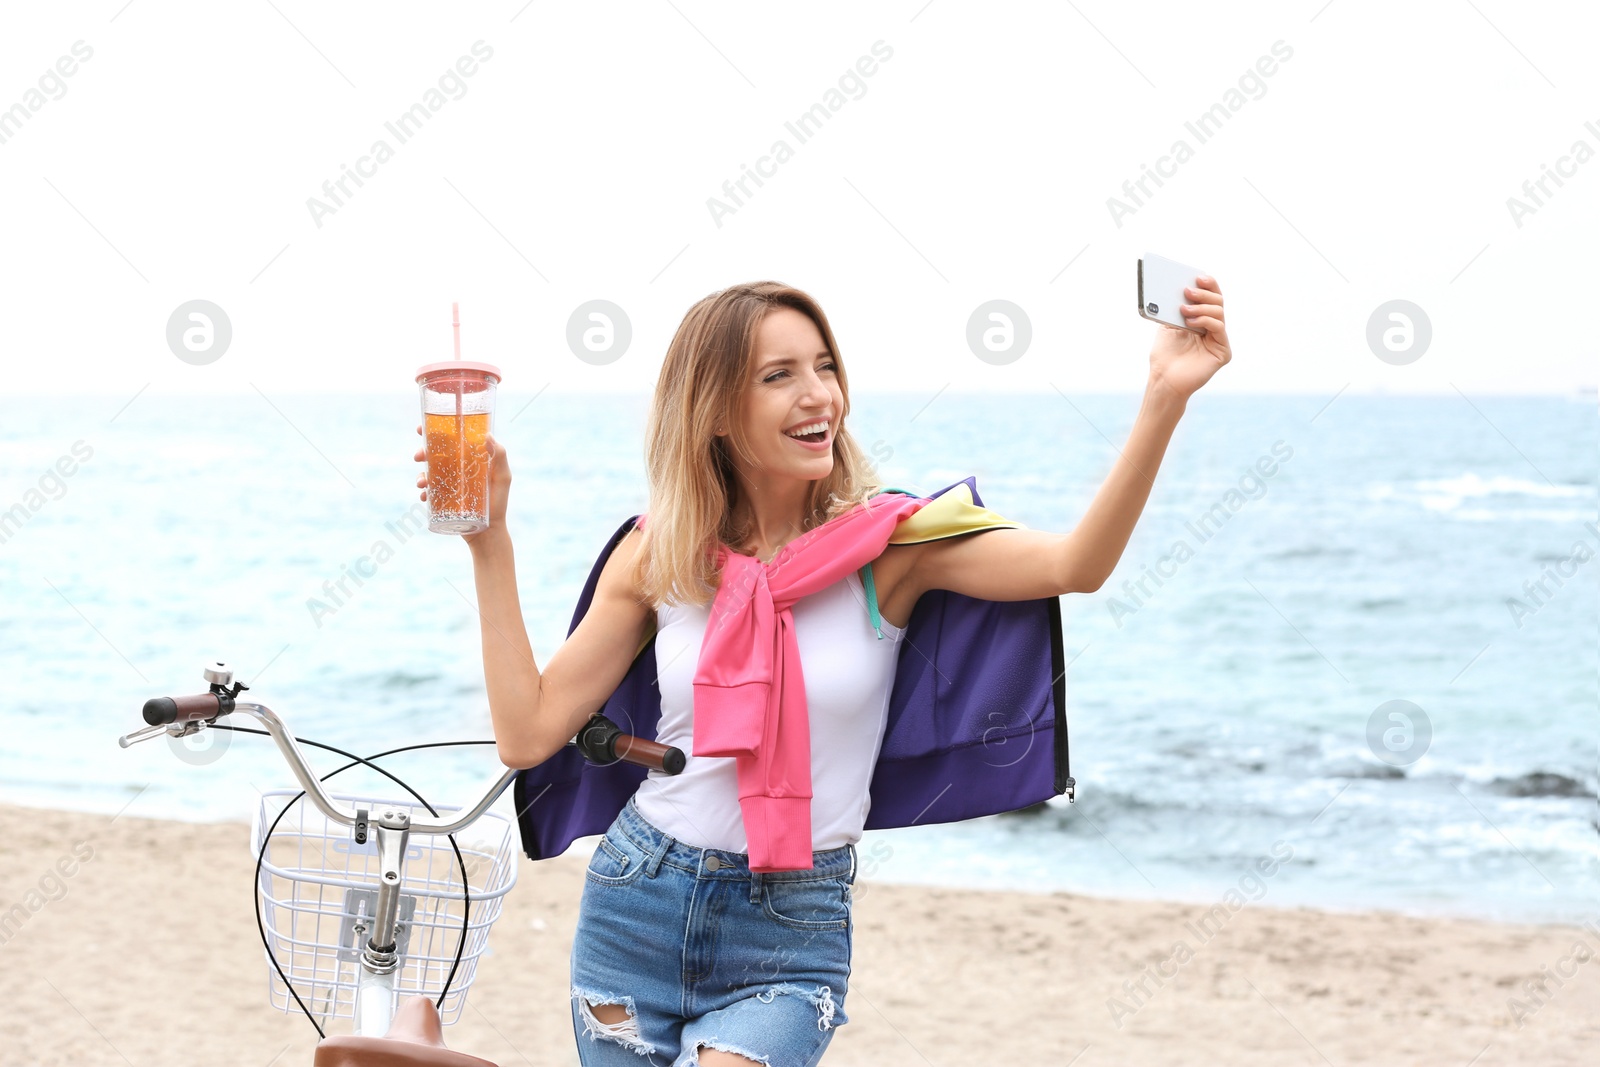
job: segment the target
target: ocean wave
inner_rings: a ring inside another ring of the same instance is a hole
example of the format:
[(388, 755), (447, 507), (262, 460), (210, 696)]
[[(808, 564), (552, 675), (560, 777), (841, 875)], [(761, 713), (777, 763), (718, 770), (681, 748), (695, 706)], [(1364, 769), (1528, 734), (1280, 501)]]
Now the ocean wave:
[(1319, 776), (1326, 778), (1388, 780), (1404, 779), (1408, 776), (1406, 768), (1385, 763), (1366, 760), (1353, 759), (1333, 763), (1320, 772)]
[(1310, 545), (1287, 549), (1277, 552), (1264, 554), (1263, 558), (1277, 560), (1310, 559), (1340, 559), (1353, 557), (1357, 554), (1355, 549), (1347, 547), (1337, 547)]
[(1514, 798), (1595, 798), (1596, 788), (1579, 778), (1550, 770), (1535, 770), (1518, 774), (1501, 771), (1485, 773), (1482, 769), (1429, 767), (1419, 772), (1417, 767), (1401, 767), (1354, 758), (1331, 760), (1313, 774), (1316, 779), (1402, 781), (1419, 786), (1471, 787), (1477, 790)]
[(1561, 773), (1546, 771), (1535, 771), (1509, 778), (1497, 777), (1486, 787), (1491, 791), (1502, 795), (1514, 797), (1595, 797), (1595, 790), (1588, 785)]
[(1541, 509), (1519, 508), (1508, 509), (1467, 508), (1457, 510), (1449, 509), (1452, 518), (1464, 521), (1487, 522), (1524, 522), (1579, 523), (1594, 519), (1593, 511), (1571, 509)]
[(445, 676), (440, 673), (413, 673), (398, 669), (391, 671), (368, 676), (360, 681), (361, 685), (387, 690), (401, 690), (412, 689), (439, 681)]
[(1382, 483), (1366, 486), (1363, 496), (1372, 503), (1399, 501), (1418, 504), (1427, 511), (1450, 514), (1470, 521), (1502, 521), (1581, 522), (1593, 517), (1592, 509), (1516, 507), (1519, 502), (1531, 504), (1535, 501), (1574, 501), (1595, 498), (1596, 488), (1593, 484), (1551, 483), (1508, 475), (1484, 476), (1472, 472), (1450, 478), (1424, 479), (1400, 483)]
[(1418, 480), (1412, 484), (1420, 492), (1462, 499), (1495, 496), (1526, 496), (1556, 498), (1575, 498), (1594, 494), (1597, 488), (1591, 484), (1554, 484), (1507, 475), (1497, 475), (1485, 478), (1473, 471), (1453, 478)]

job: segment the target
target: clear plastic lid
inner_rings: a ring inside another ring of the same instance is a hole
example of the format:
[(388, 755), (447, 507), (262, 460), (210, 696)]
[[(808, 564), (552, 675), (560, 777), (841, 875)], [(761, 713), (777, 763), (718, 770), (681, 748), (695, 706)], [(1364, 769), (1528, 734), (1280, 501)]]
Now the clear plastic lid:
[(415, 380), (420, 383), (436, 377), (472, 377), (478, 375), (491, 375), (497, 384), (503, 379), (499, 367), (485, 363), (459, 360), (431, 363), (423, 366), (417, 371)]

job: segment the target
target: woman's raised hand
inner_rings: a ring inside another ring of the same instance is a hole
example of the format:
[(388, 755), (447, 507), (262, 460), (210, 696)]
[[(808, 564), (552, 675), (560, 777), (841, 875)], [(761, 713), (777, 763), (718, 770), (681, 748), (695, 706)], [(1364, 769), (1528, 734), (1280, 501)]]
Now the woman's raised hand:
[(1193, 303), (1181, 305), (1180, 310), (1186, 321), (1200, 333), (1164, 325), (1159, 327), (1150, 355), (1151, 377), (1182, 398), (1189, 397), (1231, 360), (1231, 349), (1226, 330), (1221, 289), (1212, 276), (1197, 277), (1195, 287), (1186, 288), (1184, 296)]

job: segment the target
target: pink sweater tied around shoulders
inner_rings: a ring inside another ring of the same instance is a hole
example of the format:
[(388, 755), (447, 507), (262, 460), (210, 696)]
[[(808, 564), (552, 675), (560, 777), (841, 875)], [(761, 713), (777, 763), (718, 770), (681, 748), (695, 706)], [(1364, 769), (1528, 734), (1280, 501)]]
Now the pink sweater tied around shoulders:
[(711, 609), (693, 683), (693, 755), (735, 758), (739, 800), (752, 872), (812, 869), (812, 852), (810, 727), (805, 687), (791, 607), (800, 599), (827, 587), (880, 556), (900, 521), (922, 508), (930, 499), (897, 493), (877, 495), (794, 539), (766, 563), (719, 543), (717, 562), (723, 576)]

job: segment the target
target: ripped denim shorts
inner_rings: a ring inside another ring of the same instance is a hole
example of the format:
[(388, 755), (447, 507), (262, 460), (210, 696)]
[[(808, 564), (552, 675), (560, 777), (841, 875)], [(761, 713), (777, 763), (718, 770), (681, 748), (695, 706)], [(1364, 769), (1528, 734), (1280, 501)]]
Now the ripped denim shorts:
[[(818, 1062), (837, 1028), (849, 1020), (843, 1008), (850, 970), (852, 933), (851, 894), (857, 868), (854, 845), (813, 853), (813, 870), (751, 872), (746, 853), (694, 847), (672, 837), (645, 820), (631, 797), (594, 851), (588, 867), (571, 958), (573, 1023), (582, 1065), (697, 1065), (700, 1046), (736, 1053), (771, 1067), (808, 1067)], [(590, 1006), (621, 1005), (627, 1016), (618, 1022), (601, 1022)]]

